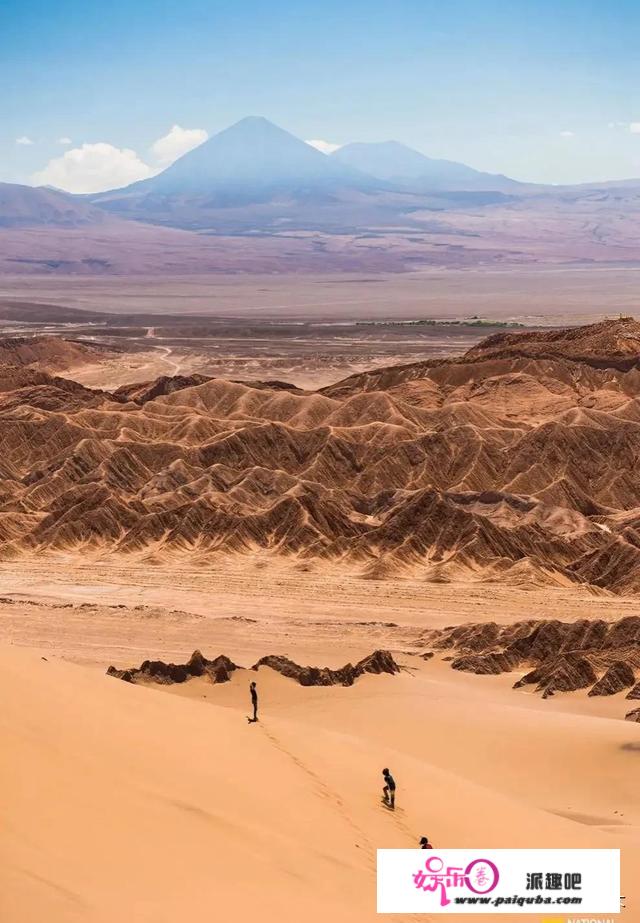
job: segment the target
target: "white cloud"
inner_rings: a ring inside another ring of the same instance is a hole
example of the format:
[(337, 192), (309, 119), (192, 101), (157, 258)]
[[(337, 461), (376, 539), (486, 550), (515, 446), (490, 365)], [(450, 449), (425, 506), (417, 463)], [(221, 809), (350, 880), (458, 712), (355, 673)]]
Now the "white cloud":
[(142, 161), (134, 150), (123, 148), (118, 148), (106, 142), (99, 142), (92, 144), (84, 144), (80, 147), (70, 149), (61, 156), (50, 160), (44, 169), (33, 175), (32, 180), (35, 185), (50, 185), (74, 193), (94, 193), (121, 187), (154, 175), (157, 171)]
[(150, 148), (159, 166), (164, 168), (189, 151), (198, 146), (208, 139), (208, 132), (203, 129), (184, 129), (176, 123), (167, 134), (154, 142)]
[[(30, 180), (37, 185), (49, 185), (74, 193), (95, 193), (123, 187), (135, 182), (155, 175), (185, 153), (205, 141), (209, 135), (202, 129), (184, 129), (175, 124), (167, 134), (153, 143), (150, 149), (154, 156), (155, 164), (146, 163), (133, 149), (119, 148), (107, 142), (86, 143), (68, 150), (61, 155), (50, 160), (44, 168), (33, 175)], [(64, 136), (57, 139), (57, 143), (65, 146), (72, 143), (70, 138)], [(18, 139), (18, 143), (33, 143), (28, 139)]]
[(339, 149), (342, 145), (337, 144), (320, 139), (312, 139), (306, 141), (307, 144), (315, 148), (325, 154), (330, 154)]
[(17, 138), (15, 143), (19, 145), (25, 146), (29, 146), (34, 144), (33, 140), (27, 136), (22, 136)]
[(629, 125), (629, 131), (632, 133), (636, 134), (640, 134), (640, 122), (631, 122)]
[(560, 132), (561, 137), (568, 138), (574, 137), (575, 135), (574, 131), (568, 130), (564, 130)]

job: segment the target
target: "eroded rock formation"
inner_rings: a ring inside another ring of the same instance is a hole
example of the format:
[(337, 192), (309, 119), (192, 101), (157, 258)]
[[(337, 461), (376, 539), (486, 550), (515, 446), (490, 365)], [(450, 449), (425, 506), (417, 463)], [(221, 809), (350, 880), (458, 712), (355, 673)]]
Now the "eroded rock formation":
[(238, 669), (237, 665), (224, 655), (220, 655), (212, 660), (205, 658), (200, 651), (196, 650), (185, 664), (166, 663), (162, 661), (144, 661), (139, 668), (131, 668), (122, 670), (111, 666), (107, 669), (107, 674), (131, 683), (143, 681), (149, 681), (166, 685), (177, 683), (182, 683), (194, 677), (206, 676), (214, 683), (220, 683), (227, 682), (234, 671)]
[(640, 698), (640, 658), (640, 617), (632, 616), (612, 622), (582, 619), (575, 622), (553, 620), (523, 621), (508, 625), (493, 623), (472, 623), (424, 633), (423, 640), (432, 650), (444, 652), (453, 650), (458, 654), (450, 662), (454, 669), (480, 674), (497, 674), (527, 670), (516, 682), (514, 688), (532, 685), (545, 697), (561, 692), (589, 689), (589, 696), (612, 695), (633, 687), (626, 697)]
[[(301, 666), (281, 655), (268, 655), (258, 660), (251, 669), (257, 671), (262, 667), (268, 667), (304, 686), (325, 686), (334, 685), (351, 686), (357, 678), (366, 673), (375, 674), (387, 673), (392, 675), (401, 671), (389, 651), (377, 650), (353, 665), (349, 663), (340, 668)], [(244, 669), (222, 654), (213, 660), (207, 660), (200, 651), (195, 651), (187, 663), (178, 665), (161, 661), (145, 661), (139, 668), (119, 669), (110, 665), (107, 674), (128, 682), (152, 682), (165, 685), (185, 682), (195, 677), (207, 676), (214, 684), (228, 681), (235, 670)]]
[(285, 676), (293, 679), (301, 685), (306, 686), (321, 686), (336, 685), (351, 686), (357, 678), (366, 673), (379, 674), (383, 673), (394, 674), (400, 672), (400, 668), (388, 651), (378, 650), (354, 665), (349, 663), (340, 668), (300, 666), (286, 657), (275, 655), (268, 655), (260, 659), (251, 669), (256, 670), (263, 666), (267, 666)]
[(611, 695), (620, 692), (629, 687), (635, 686), (635, 674), (630, 664), (625, 661), (615, 661), (595, 685), (589, 691), (589, 696), (602, 695)]
[[(60, 343), (39, 346), (38, 369), (0, 365), (1, 498), (0, 557), (76, 551), (95, 556), (124, 554), (161, 561), (180, 555), (238, 555), (261, 549), (302, 563), (322, 558), (374, 580), (412, 573), (437, 582), (489, 578), (516, 585), (588, 584), (617, 593), (640, 592), (640, 324), (628, 318), (562, 331), (496, 335), (457, 359), (439, 359), (365, 372), (317, 392), (306, 392), (281, 382), (233, 382), (199, 376), (164, 378), (120, 389), (110, 395), (43, 372), (47, 348), (59, 355)], [(12, 349), (30, 361), (34, 343)]]

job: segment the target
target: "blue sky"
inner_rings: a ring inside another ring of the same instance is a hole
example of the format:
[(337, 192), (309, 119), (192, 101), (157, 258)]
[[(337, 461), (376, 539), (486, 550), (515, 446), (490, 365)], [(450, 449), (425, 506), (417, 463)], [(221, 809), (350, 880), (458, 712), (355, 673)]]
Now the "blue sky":
[(170, 143), (161, 157), (152, 146), (175, 126), (200, 135), (173, 135), (175, 152), (249, 114), (263, 115), (305, 139), (323, 139), (332, 143), (399, 139), (431, 156), (444, 157), (530, 181), (571, 182), (640, 176), (640, 4), (617, 0), (512, 0), (508, 2), (406, 0), (357, 2), (264, 0), (158, 2), (154, 0), (113, 0), (110, 4), (73, 0), (2, 0), (0, 14), (0, 180), (26, 182), (58, 175), (44, 167), (68, 155), (64, 170), (82, 169), (90, 154), (95, 167), (126, 149), (127, 169), (155, 171), (171, 159)]

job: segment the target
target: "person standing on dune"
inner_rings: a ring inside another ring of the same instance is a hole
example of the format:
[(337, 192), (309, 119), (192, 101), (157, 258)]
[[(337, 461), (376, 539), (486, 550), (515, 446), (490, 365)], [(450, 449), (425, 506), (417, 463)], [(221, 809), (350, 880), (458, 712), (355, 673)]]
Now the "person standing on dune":
[(253, 718), (248, 720), (252, 723), (257, 722), (258, 720), (257, 712), (258, 708), (258, 699), (256, 683), (255, 681), (250, 683), (250, 690), (251, 698), (253, 709)]
[(383, 803), (384, 803), (393, 810), (395, 807), (395, 799), (396, 783), (388, 768), (384, 768), (382, 772), (385, 784), (383, 788)]

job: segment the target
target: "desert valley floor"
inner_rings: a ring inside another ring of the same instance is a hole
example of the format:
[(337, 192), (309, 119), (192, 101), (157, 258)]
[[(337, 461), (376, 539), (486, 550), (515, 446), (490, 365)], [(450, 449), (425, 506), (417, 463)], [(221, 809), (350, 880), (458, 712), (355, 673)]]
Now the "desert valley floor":
[[(439, 847), (617, 847), (622, 850), (624, 923), (640, 921), (640, 517), (640, 378), (640, 323), (623, 317), (558, 331), (543, 316), (494, 318), (449, 316), (436, 326), (354, 316), (346, 334), (330, 316), (274, 331), (269, 317), (248, 332), (240, 316), (180, 318), (136, 304), (122, 322), (103, 303), (45, 304), (42, 297), (5, 298), (0, 355), (0, 681), (2, 690), (0, 786), (5, 793), (0, 836), (0, 919), (9, 923), (106, 923), (116, 917), (136, 923), (209, 915), (241, 920), (374, 921), (376, 847), (414, 847), (423, 834)], [(399, 785), (394, 815), (380, 806), (380, 770), (390, 765)], [(248, 725), (251, 679), (258, 683), (261, 721)]]

